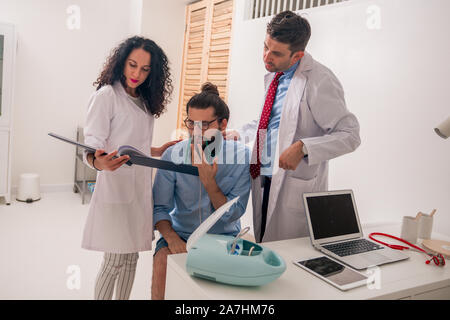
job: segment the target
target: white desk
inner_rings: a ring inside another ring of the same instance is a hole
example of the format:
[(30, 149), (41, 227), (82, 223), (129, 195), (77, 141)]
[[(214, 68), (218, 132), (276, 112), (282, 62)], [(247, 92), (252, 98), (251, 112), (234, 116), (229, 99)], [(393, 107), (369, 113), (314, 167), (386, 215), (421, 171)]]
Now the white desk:
[[(189, 276), (185, 270), (186, 254), (172, 255), (168, 257), (166, 288), (166, 299), (173, 299), (192, 300), (201, 299), (226, 300), (231, 299), (235, 300), (324, 299), (450, 299), (450, 258), (444, 268), (425, 264), (425, 254), (414, 251), (402, 251), (411, 257), (404, 261), (383, 265), (370, 270), (376, 279), (374, 284), (353, 289), (343, 292), (297, 266), (291, 262), (295, 259), (315, 257), (323, 254), (313, 248), (309, 238), (299, 238), (295, 239), (263, 243), (263, 245), (275, 251), (283, 257), (287, 265), (285, 273), (278, 279), (264, 286), (258, 287), (241, 287), (222, 284)], [(400, 232), (400, 224), (364, 228), (364, 235), (377, 231), (399, 236)], [(448, 237), (433, 234), (432, 238), (449, 241)]]

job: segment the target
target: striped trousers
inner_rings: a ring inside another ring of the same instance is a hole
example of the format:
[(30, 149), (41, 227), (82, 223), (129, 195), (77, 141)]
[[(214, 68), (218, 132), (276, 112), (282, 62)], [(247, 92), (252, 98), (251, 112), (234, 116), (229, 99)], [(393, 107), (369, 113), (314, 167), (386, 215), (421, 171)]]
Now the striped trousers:
[(115, 289), (115, 300), (128, 300), (131, 292), (135, 276), (136, 268), (138, 257), (138, 253), (121, 254), (105, 253), (101, 268), (97, 276), (95, 288), (95, 300), (111, 300), (113, 295), (114, 287)]

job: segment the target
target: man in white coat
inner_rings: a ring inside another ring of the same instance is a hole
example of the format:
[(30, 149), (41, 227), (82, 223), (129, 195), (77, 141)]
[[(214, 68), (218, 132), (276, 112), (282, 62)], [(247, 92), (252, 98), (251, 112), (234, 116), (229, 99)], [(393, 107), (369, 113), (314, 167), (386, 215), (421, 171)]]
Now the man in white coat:
[(265, 102), (258, 118), (236, 131), (228, 131), (224, 133), (225, 138), (251, 141), (255, 140), (250, 168), (252, 179), (252, 196), (254, 229), (256, 241), (260, 242), (281, 240), (309, 236), (302, 195), (307, 192), (326, 191), (328, 187), (328, 164), (329, 160), (353, 151), (360, 145), (359, 124), (355, 116), (349, 112), (346, 106), (343, 89), (338, 79), (330, 70), (315, 60), (305, 50), (311, 34), (311, 29), (307, 20), (290, 11), (285, 11), (275, 16), (267, 27), (263, 56), (265, 67), (269, 72), (265, 77)]

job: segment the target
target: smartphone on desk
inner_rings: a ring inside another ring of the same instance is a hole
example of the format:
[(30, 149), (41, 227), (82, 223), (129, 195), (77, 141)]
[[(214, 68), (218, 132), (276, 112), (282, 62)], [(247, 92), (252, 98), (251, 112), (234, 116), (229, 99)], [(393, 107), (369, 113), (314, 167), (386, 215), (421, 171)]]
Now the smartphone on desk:
[(304, 260), (293, 261), (294, 264), (311, 273), (332, 285), (343, 291), (368, 284), (368, 277), (365, 275), (327, 256), (320, 256), (320, 257)]

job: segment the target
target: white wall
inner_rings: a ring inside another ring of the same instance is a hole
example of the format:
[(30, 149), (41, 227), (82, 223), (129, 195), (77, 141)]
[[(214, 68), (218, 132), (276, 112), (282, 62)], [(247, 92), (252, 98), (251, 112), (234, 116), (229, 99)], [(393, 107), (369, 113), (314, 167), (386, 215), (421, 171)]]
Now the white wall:
[(176, 138), (177, 111), (178, 105), (180, 88), (185, 26), (185, 11), (186, 5), (193, 1), (185, 0), (144, 0), (142, 11), (142, 35), (154, 40), (165, 52), (169, 60), (174, 89), (172, 95), (171, 103), (167, 107), (166, 112), (159, 118), (155, 121), (155, 127), (153, 141), (153, 146), (159, 146), (172, 139)]
[[(42, 185), (69, 185), (73, 183), (74, 165), (74, 148), (60, 143), (47, 136), (48, 132), (52, 131), (75, 139), (77, 125), (83, 125), (87, 109), (87, 102), (90, 95), (95, 89), (92, 84), (96, 79), (110, 50), (126, 37), (140, 33), (142, 0), (123, 1), (119, 0), (73, 0), (0, 0), (0, 21), (16, 24), (18, 39), (18, 46), (16, 64), (16, 77), (13, 112), (12, 165), (12, 184), (17, 186), (19, 174), (26, 172), (39, 173)], [(80, 30), (69, 30), (66, 24), (71, 15), (65, 11), (72, 5), (80, 6)]]
[[(383, 221), (400, 222), (403, 215), (416, 215), (417, 211), (429, 212), (436, 207), (435, 230), (450, 236), (450, 141), (443, 140), (434, 133), (433, 128), (450, 115), (450, 89), (448, 84), (450, 48), (450, 39), (447, 33), (450, 28), (450, 21), (447, 14), (450, 10), (450, 2), (446, 0), (376, 0), (355, 0), (350, 2), (305, 10), (312, 27), (312, 35), (308, 50), (314, 58), (334, 71), (343, 84), (348, 107), (360, 120), (362, 144), (357, 151), (330, 162), (330, 189), (354, 189), (361, 220), (365, 223)], [(262, 62), (262, 51), (266, 25), (270, 18), (243, 21), (245, 1), (237, 0), (231, 63), (229, 103), (231, 111), (231, 126), (237, 127), (258, 116), (263, 96), (263, 78), (265, 71)], [(378, 24), (373, 8), (380, 11), (380, 29), (368, 29)]]

